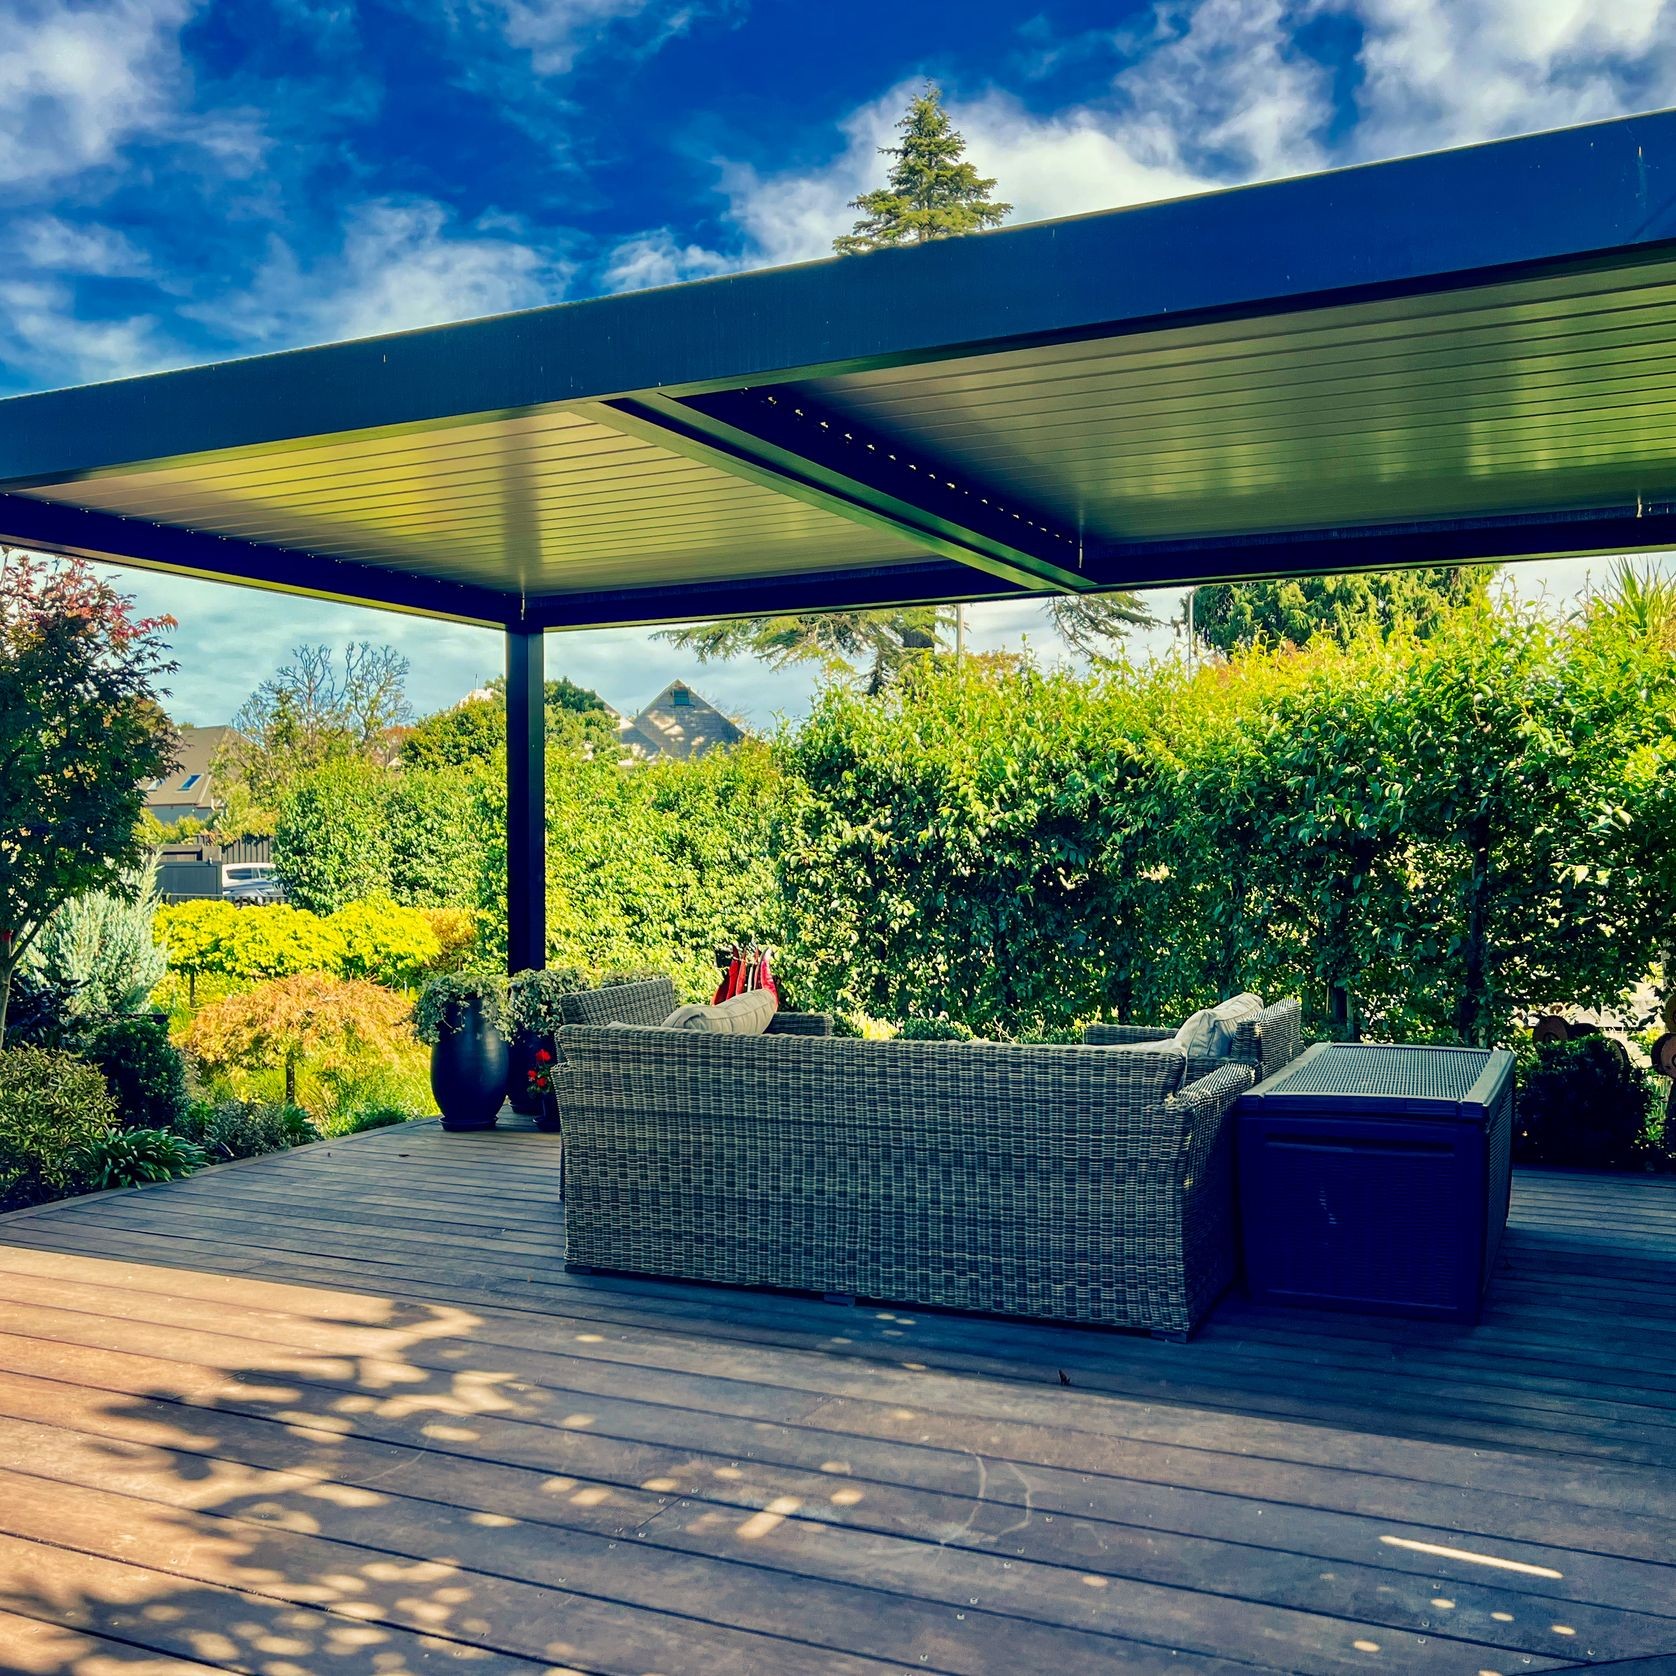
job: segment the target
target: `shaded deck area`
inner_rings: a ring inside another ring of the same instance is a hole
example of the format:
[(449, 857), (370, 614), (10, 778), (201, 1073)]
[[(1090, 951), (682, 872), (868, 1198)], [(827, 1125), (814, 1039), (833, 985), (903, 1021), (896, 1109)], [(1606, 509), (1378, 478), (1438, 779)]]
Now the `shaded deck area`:
[(1191, 1345), (564, 1273), (555, 1142), (527, 1131), (453, 1137), (426, 1123), (0, 1220), (0, 1669), (96, 1676), (217, 1669), (287, 1675), (580, 1671), (640, 1676), (1167, 1671), (1523, 1673), (1614, 1661), (1638, 1674), (1676, 1670), (1676, 1182), (1522, 1173), (1491, 1314), (1477, 1331), (1258, 1310), (1232, 1299)]

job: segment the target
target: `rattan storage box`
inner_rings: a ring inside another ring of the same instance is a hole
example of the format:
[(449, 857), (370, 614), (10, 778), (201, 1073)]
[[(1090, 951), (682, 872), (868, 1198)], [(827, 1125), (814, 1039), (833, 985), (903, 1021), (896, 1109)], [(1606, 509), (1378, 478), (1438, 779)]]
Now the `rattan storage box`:
[(1470, 1322), (1477, 1320), (1505, 1227), (1509, 1196), (1514, 1056), (1502, 1050), (1317, 1043), (1281, 1072), (1241, 1096), (1238, 1119), (1240, 1201), (1247, 1280), (1254, 1299)]

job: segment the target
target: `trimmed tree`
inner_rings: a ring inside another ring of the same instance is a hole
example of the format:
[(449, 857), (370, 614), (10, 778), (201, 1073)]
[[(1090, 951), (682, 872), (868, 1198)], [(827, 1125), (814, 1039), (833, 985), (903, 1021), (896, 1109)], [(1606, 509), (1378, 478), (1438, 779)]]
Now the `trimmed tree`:
[(51, 917), (67, 902), (90, 891), (127, 892), (144, 856), (137, 829), (146, 783), (173, 768), (176, 735), (158, 703), (157, 680), (174, 667), (161, 656), (170, 618), (135, 618), (131, 603), (82, 562), (47, 562), (0, 548), (0, 1045), (13, 974)]
[(1424, 639), (1440, 628), (1458, 606), (1485, 603), (1494, 566), (1464, 565), (1202, 585), (1193, 590), (1194, 630), (1200, 641), (1226, 654), (1258, 644), (1304, 644), (1318, 634), (1328, 633), (1342, 645), (1371, 625), (1386, 633), (1403, 626)]
[(758, 618), (737, 618), (661, 631), (657, 637), (696, 654), (702, 663), (751, 655), (777, 668), (795, 664), (817, 664), (828, 676), (862, 684), (870, 695), (882, 692), (912, 661), (945, 648), (953, 612), (943, 607), (908, 607), (888, 610), (840, 611)]
[(306, 972), (272, 980), (202, 1008), (184, 1036), (187, 1047), (210, 1071), (251, 1074), (266, 1070), (283, 1072), (285, 1102), (296, 1104), (298, 1072), (305, 1065), (325, 1076), (398, 1064), (400, 1047), (413, 1045), (408, 1025), (410, 1006), (406, 998), (369, 981), (342, 981), (321, 972)]
[(363, 896), (388, 891), (390, 883), (390, 848), (387, 815), (392, 779), (387, 771), (364, 761), (346, 759), (327, 764), (301, 779), (281, 801), (273, 842), (273, 863), (295, 904), (326, 915)]

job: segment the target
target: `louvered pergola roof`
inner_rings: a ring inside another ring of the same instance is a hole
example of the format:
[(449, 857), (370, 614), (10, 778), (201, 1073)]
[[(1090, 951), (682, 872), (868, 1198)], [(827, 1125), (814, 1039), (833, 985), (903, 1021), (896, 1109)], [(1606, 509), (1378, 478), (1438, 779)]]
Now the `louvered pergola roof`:
[(553, 628), (1174, 584), (1284, 573), (1662, 547), (1676, 539), (1676, 113), (1660, 112), (1546, 135), (859, 256), (0, 401), (0, 541), (485, 624)]

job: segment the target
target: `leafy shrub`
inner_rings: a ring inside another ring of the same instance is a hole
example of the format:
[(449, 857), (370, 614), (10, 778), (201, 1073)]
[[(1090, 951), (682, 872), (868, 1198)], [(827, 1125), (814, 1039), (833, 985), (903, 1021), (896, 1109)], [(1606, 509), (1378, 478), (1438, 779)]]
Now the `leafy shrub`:
[(1653, 1160), (1647, 1140), (1653, 1100), (1649, 1078), (1633, 1065), (1621, 1044), (1606, 1036), (1587, 1036), (1574, 1041), (1539, 1044), (1523, 1061), (1517, 1094), (1514, 1156), (1531, 1163), (1594, 1169), (1639, 1168)]
[(26, 1046), (0, 1050), (0, 1209), (12, 1209), (86, 1188), (85, 1156), (115, 1127), (116, 1113), (113, 1099), (98, 1068), (65, 1052)]
[(188, 1097), (185, 1060), (169, 1038), (167, 1024), (147, 1014), (113, 1020), (95, 1029), (88, 1043), (88, 1057), (100, 1068), (116, 1102), (120, 1123), (129, 1128), (154, 1130), (172, 1128), (184, 1113)]
[(385, 811), (389, 851), (388, 891), (397, 901), (422, 908), (460, 907), (477, 901), (483, 864), (486, 791), (502, 775), (484, 763), (426, 771), (409, 768), (391, 782)]
[(973, 1033), (971, 1029), (958, 1021), (945, 1017), (911, 1017), (903, 1021), (898, 1038), (907, 1041), (948, 1041), (969, 1042), (973, 1040)]
[[(603, 988), (612, 986), (645, 982), (673, 976), (668, 970), (660, 966), (643, 964), (618, 966), (602, 972), (598, 987)], [(705, 994), (713, 993), (715, 987), (713, 983)]]
[(562, 997), (591, 988), (586, 974), (578, 967), (567, 966), (519, 972), (509, 981), (505, 1013), (506, 1024), (513, 1034), (528, 1040), (552, 1036), (561, 1025), (559, 1002)]
[(331, 921), (301, 908), (282, 903), (254, 908), (234, 909), (234, 921), (221, 955), (221, 971), (228, 977), (248, 981), (262, 981), (313, 972), (335, 972), (342, 962), (342, 946)]
[(461, 1013), (474, 1004), (481, 1008), (485, 1021), (500, 1028), (505, 1022), (506, 981), (493, 974), (480, 972), (438, 973), (426, 983), (413, 1010), (414, 1030), (420, 1041), (434, 1046), (447, 1033), (460, 1028)]
[[(778, 942), (771, 826), (783, 790), (770, 748), (752, 743), (712, 752), (689, 762), (649, 762), (624, 770), (611, 749), (561, 747), (556, 739), (550, 743), (546, 792), (549, 842), (547, 853), (547, 949), (553, 962), (606, 971), (654, 966), (673, 977), (681, 997), (708, 998), (717, 981), (711, 950), (742, 938)], [(504, 957), (504, 788), (484, 785), (481, 816), (483, 955)]]
[(195, 997), (196, 979), (209, 973), (228, 973), (231, 942), (248, 913), (217, 897), (160, 905), (153, 917), (153, 933), (165, 951), (169, 970), (186, 976)]
[(8, 1046), (29, 1046), (49, 1048), (71, 1048), (79, 1038), (80, 1023), (74, 1008), (76, 983), (61, 977), (53, 978), (26, 968), (14, 972), (7, 1013), (5, 1041)]
[(773, 831), (785, 952), (804, 1006), (888, 1017), (943, 1014), (1009, 1037), (1060, 1030), (1097, 1014), (1144, 1022), (1175, 1018), (1242, 988), (1303, 998), (1312, 1035), (1371, 1032), (1402, 1040), (1505, 1041), (1518, 1014), (1537, 1005), (1610, 1006), (1659, 957), (1676, 914), (1676, 663), (1665, 626), (1604, 594), (1563, 622), (1515, 604), (1474, 605), (1430, 623), (1424, 639), (1403, 627), (1186, 667), (1174, 659), (1082, 677), (970, 658), (959, 669), (929, 659), (878, 699), (832, 690), (778, 749), (784, 778)]
[(403, 1108), (394, 1106), (377, 1106), (355, 1114), (340, 1133), (358, 1133), (403, 1124), (417, 1115)]
[(366, 981), (336, 979), (320, 971), (270, 981), (203, 1007), (185, 1032), (185, 1045), (208, 1070), (246, 1078), (263, 1071), (283, 1072), (285, 1103), (296, 1105), (298, 1072), (306, 1065), (316, 1076), (356, 1077), (371, 1065), (397, 1066), (402, 1045), (411, 1045), (407, 1002), (402, 996)]
[(412, 987), (441, 955), (441, 945), (426, 915), (416, 909), (400, 906), (387, 896), (375, 894), (339, 908), (326, 922), (327, 931), (338, 943), (336, 971), (346, 979), (364, 979), (394, 988)]
[(91, 1190), (131, 1187), (185, 1177), (210, 1163), (202, 1148), (181, 1134), (162, 1129), (141, 1127), (117, 1130), (98, 1138), (84, 1150), (80, 1162), (87, 1187)]
[(478, 925), (476, 910), (456, 908), (420, 908), (438, 942), (439, 952), (432, 964), (432, 970), (437, 972), (462, 970), (471, 964), (476, 948)]
[(195, 1102), (181, 1125), (181, 1131), (214, 1159), (227, 1160), (255, 1157), (318, 1140), (321, 1135), (301, 1109), (284, 1102), (258, 1102), (233, 1099), (214, 1102)]
[(164, 952), (154, 938), (152, 921), (156, 903), (157, 862), (155, 856), (124, 878), (119, 889), (95, 891), (70, 899), (50, 917), (25, 957), (25, 964), (49, 983), (58, 983), (70, 997), (71, 1012), (81, 1016), (100, 1016), (138, 1012), (167, 969)]

